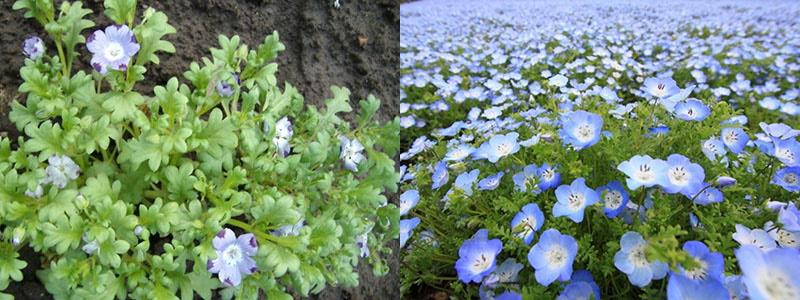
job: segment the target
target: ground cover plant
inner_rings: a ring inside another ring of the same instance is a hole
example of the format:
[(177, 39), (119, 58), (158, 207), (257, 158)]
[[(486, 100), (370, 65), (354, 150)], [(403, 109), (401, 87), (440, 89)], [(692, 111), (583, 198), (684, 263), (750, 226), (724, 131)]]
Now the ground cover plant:
[[(284, 48), (276, 33), (266, 37), (263, 43), (250, 49), (236, 37), (219, 37), (219, 45), (200, 63), (192, 63), (181, 79), (173, 78), (147, 95), (135, 91), (133, 87), (147, 76), (147, 65), (160, 63), (159, 56), (176, 51), (163, 36), (176, 33), (164, 14), (151, 8), (139, 11), (136, 1), (105, 0), (105, 15), (116, 24), (100, 28), (85, 17), (93, 12), (78, 2), (62, 2), (56, 7), (52, 1), (20, 0), (13, 7), (41, 24), (47, 35), (29, 37), (23, 42), (20, 54), (28, 57), (19, 73), (24, 82), (19, 88), (26, 101), (13, 104), (10, 118), (24, 134), (16, 140), (0, 138), (0, 291), (21, 278), (26, 263), (18, 259), (17, 250), (28, 245), (40, 254), (44, 268), (36, 274), (55, 299), (113, 298), (156, 299), (210, 299), (216, 292), (220, 297), (285, 299), (317, 293), (329, 285), (353, 286), (359, 282), (355, 266), (361, 261), (370, 263), (377, 275), (388, 272), (382, 257), (392, 251), (386, 246), (398, 233), (398, 207), (388, 203), (384, 192), (396, 191), (398, 178), (392, 158), (398, 150), (399, 121), (380, 123), (371, 119), (381, 103), (373, 97), (361, 101), (351, 123), (340, 118), (352, 110), (347, 89), (334, 86), (324, 109), (304, 105), (302, 95), (289, 84), (278, 88), (275, 76), (279, 66), (272, 61)], [(81, 53), (87, 54), (87, 69), (77, 69)]]
[(796, 2), (772, 1), (767, 4), (720, 1), (708, 3), (669, 1), (495, 2), (423, 1), (401, 5), (401, 186), (400, 209), (402, 292), (407, 298), (506, 299), (800, 299), (800, 141), (800, 84), (800, 33), (797, 29), (800, 7)]

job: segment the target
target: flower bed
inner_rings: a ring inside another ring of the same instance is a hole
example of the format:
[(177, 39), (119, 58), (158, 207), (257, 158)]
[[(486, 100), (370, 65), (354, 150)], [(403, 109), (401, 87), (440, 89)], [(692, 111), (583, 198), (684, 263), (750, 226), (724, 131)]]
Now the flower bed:
[(710, 3), (589, 1), (570, 3), (421, 1), (401, 6), (401, 67), (402, 187), (401, 202), (402, 290), (410, 298), (447, 295), (457, 299), (635, 299), (800, 299), (800, 213), (797, 208), (800, 189), (800, 90), (797, 83), (800, 72), (800, 31), (795, 30), (800, 4), (780, 1), (766, 5), (723, 1)]
[[(276, 33), (265, 38), (263, 43), (251, 49), (236, 37), (219, 37), (219, 48), (211, 48), (211, 57), (194, 64), (183, 74), (186, 84), (175, 78), (153, 89), (154, 96), (137, 93), (133, 87), (147, 76), (147, 66), (161, 62), (159, 56), (176, 50), (163, 36), (176, 33), (164, 14), (151, 8), (137, 14), (136, 1), (105, 1), (105, 15), (116, 24), (100, 29), (85, 17), (93, 13), (78, 2), (64, 2), (57, 8), (49, 1), (21, 0), (13, 5), (41, 24), (53, 43), (32, 36), (22, 44), (26, 60), (20, 74), (24, 81), (18, 90), (26, 96), (26, 104), (14, 103), (9, 117), (25, 135), (16, 140), (0, 139), (0, 232), (0, 289), (5, 289), (11, 281), (19, 281), (26, 263), (17, 259), (17, 251), (26, 244), (41, 254), (44, 268), (36, 274), (56, 299), (99, 297), (104, 298), (164, 299), (201, 297), (209, 300), (215, 291), (224, 298), (254, 299), (264, 294), (271, 299), (291, 299), (293, 295), (309, 296), (330, 285), (351, 286), (359, 283), (355, 265), (367, 260), (378, 275), (389, 271), (381, 256), (391, 252), (387, 245), (397, 234), (397, 208), (382, 194), (396, 189), (397, 176), (392, 158), (398, 149), (399, 122), (378, 123), (372, 119), (380, 104), (373, 96), (361, 101), (351, 124), (339, 118), (351, 110), (348, 89), (334, 87), (324, 109), (303, 105), (304, 99), (292, 85), (278, 87), (275, 75), (279, 66), (272, 61), (284, 48)], [(80, 47), (87, 47), (92, 69), (74, 70)]]

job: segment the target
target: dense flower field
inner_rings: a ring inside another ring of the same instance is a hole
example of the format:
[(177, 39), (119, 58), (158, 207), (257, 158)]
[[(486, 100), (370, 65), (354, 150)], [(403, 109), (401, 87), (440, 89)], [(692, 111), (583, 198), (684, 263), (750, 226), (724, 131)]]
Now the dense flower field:
[(736, 1), (705, 4), (689, 2), (617, 3), (605, 1), (556, 4), (521, 2), (474, 2), (422, 1), (401, 6), (401, 208), (402, 292), (413, 299), (442, 291), (455, 298), (512, 299), (666, 298), (671, 299), (800, 299), (800, 212), (797, 207), (800, 189), (800, 60), (800, 2), (747, 3)]

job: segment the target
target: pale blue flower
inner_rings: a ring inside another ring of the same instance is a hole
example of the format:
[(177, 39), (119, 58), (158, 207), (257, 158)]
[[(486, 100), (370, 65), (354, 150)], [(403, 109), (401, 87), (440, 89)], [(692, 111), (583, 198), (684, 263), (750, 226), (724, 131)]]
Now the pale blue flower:
[(95, 70), (102, 74), (106, 74), (110, 70), (126, 71), (132, 58), (136, 55), (140, 48), (132, 31), (125, 25), (112, 25), (107, 27), (104, 31), (97, 30), (86, 39), (86, 43), (88, 50), (92, 53), (91, 64)]
[(528, 245), (532, 242), (535, 232), (541, 228), (544, 222), (544, 216), (538, 205), (535, 203), (531, 203), (522, 207), (521, 211), (515, 215), (511, 222), (511, 228), (517, 237), (523, 239), (524, 243)]
[(547, 286), (556, 280), (563, 281), (569, 280), (572, 274), (574, 261), (578, 251), (578, 245), (576, 240), (571, 236), (561, 234), (557, 229), (548, 229), (540, 236), (539, 240), (530, 250), (527, 256), (529, 262), (535, 270), (535, 277), (537, 282), (542, 285)]
[(557, 188), (555, 192), (557, 200), (553, 207), (553, 215), (557, 217), (562, 216), (567, 216), (574, 222), (579, 223), (583, 221), (585, 208), (599, 202), (599, 195), (592, 189), (586, 186), (584, 178), (577, 178), (569, 185), (562, 185)]
[(478, 283), (482, 281), (484, 277), (490, 274), (496, 268), (496, 256), (502, 251), (503, 247), (502, 242), (498, 239), (488, 240), (488, 231), (485, 229), (480, 229), (468, 240), (464, 241), (459, 249), (459, 258), (455, 263), (455, 268), (457, 272), (459, 280), (465, 283), (473, 282)]
[(629, 281), (639, 287), (647, 286), (653, 279), (660, 279), (666, 276), (668, 269), (667, 264), (659, 261), (649, 261), (646, 254), (647, 243), (639, 233), (632, 231), (627, 231), (621, 238), (620, 243), (621, 249), (614, 255), (614, 264), (619, 270), (628, 275)]
[(630, 160), (620, 163), (617, 168), (619, 170), (628, 176), (626, 180), (627, 186), (630, 190), (635, 190), (641, 186), (647, 187), (651, 187), (662, 182), (668, 167), (667, 163), (665, 161), (658, 159), (654, 159), (647, 155), (635, 155)]
[(250, 275), (258, 270), (255, 262), (252, 257), (256, 255), (258, 251), (258, 245), (255, 237), (251, 232), (237, 237), (232, 230), (225, 228), (216, 235), (212, 241), (213, 246), (216, 252), (217, 258), (207, 262), (207, 268), (210, 273), (215, 274), (219, 274), (219, 280), (228, 286), (234, 287), (239, 285), (244, 275)]
[(776, 299), (800, 299), (800, 261), (797, 250), (791, 249), (784, 249), (778, 248), (765, 252), (753, 246), (745, 245), (734, 251), (740, 268), (743, 275), (743, 281), (747, 288), (749, 295), (753, 300)]

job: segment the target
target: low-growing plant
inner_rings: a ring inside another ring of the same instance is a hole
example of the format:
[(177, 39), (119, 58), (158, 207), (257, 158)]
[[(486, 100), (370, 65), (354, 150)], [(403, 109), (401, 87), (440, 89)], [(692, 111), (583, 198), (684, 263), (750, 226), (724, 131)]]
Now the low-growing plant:
[[(285, 299), (317, 293), (328, 285), (355, 286), (359, 280), (355, 267), (365, 257), (379, 276), (389, 271), (383, 257), (392, 252), (387, 244), (398, 236), (398, 208), (388, 203), (385, 192), (396, 192), (399, 177), (393, 158), (399, 147), (399, 120), (382, 123), (372, 119), (381, 104), (372, 96), (359, 102), (360, 111), (349, 123), (340, 117), (351, 111), (349, 90), (335, 86), (323, 109), (304, 105), (304, 97), (288, 82), (281, 90), (275, 75), (279, 67), (273, 60), (284, 48), (276, 31), (253, 49), (241, 43), (239, 36), (219, 37), (219, 48), (211, 48), (211, 57), (190, 65), (182, 79), (172, 78), (164, 85), (155, 87), (152, 94), (138, 92), (135, 85), (147, 77), (147, 65), (160, 63), (159, 55), (176, 51), (164, 36), (176, 33), (164, 13), (148, 8), (139, 16), (136, 0), (105, 0), (105, 14), (114, 24), (83, 35), (96, 24), (85, 18), (93, 13), (79, 2), (62, 2), (57, 9), (53, 0), (19, 0), (12, 6), (39, 22), (52, 40), (53, 52), (36, 36), (24, 41), (25, 64), (20, 71), (23, 82), (19, 89), (26, 102), (13, 102), (10, 118), (23, 134), (18, 140), (0, 139), (0, 291), (22, 278), (21, 270), (28, 264), (19, 258), (18, 250), (29, 246), (39, 255), (43, 268), (35, 273), (55, 299), (195, 299), (211, 299), (216, 289), (223, 298), (257, 299), (260, 295), (272, 299)], [(84, 44), (91, 58), (88, 65), (78, 63)], [(0, 292), (0, 300), (11, 297)]]

